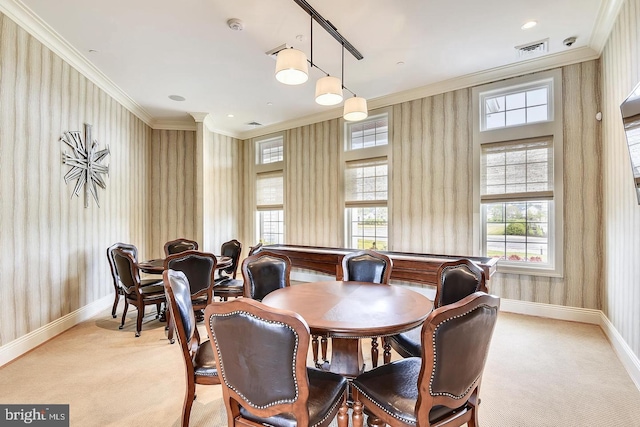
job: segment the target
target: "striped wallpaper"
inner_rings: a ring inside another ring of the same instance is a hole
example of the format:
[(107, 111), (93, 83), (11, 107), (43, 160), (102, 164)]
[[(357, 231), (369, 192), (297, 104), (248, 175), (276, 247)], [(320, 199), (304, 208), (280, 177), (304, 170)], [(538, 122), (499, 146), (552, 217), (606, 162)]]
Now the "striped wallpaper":
[[(12, 253), (0, 260), (4, 284), (0, 289), (0, 299), (6, 303), (0, 313), (0, 346), (112, 292), (111, 281), (104, 252), (111, 243), (122, 240), (139, 246), (142, 258), (161, 256), (164, 241), (177, 237), (191, 237), (201, 242), (203, 249), (215, 251), (223, 241), (238, 237), (247, 249), (253, 242), (253, 141), (242, 141), (210, 132), (199, 122), (198, 131), (152, 130), (5, 16), (0, 15), (0, 197), (0, 243)], [(640, 355), (639, 242), (631, 237), (640, 229), (640, 209), (635, 198), (618, 106), (636, 82), (640, 81), (638, 48), (640, 37), (640, 0), (629, 0), (625, 4), (601, 59), (563, 67), (564, 113), (565, 277), (555, 278), (496, 274), (491, 282), (491, 291), (507, 298), (587, 308), (602, 308), (635, 352)], [(472, 200), (471, 88), (392, 105), (392, 149), (390, 155), (390, 243), (392, 250), (449, 254), (472, 254), (474, 224)], [(343, 121), (335, 119), (286, 131), (285, 193), (286, 241), (293, 244), (341, 246), (343, 229), (342, 150)], [(100, 190), (101, 209), (92, 204), (85, 210), (82, 200), (70, 197), (71, 187), (64, 184), (59, 137), (66, 130), (81, 130), (84, 122), (94, 125), (94, 138), (111, 149), (111, 169), (106, 191)], [(601, 124), (593, 118), (601, 108), (605, 116)]]
[[(121, 241), (137, 244), (143, 257), (147, 255), (146, 244), (148, 215), (147, 200), (148, 155), (151, 141), (150, 128), (9, 19), (0, 13), (0, 245), (5, 253), (0, 259), (2, 282), (0, 286), (0, 345), (5, 344), (113, 292), (112, 283), (106, 257), (106, 248), (114, 242)], [(93, 124), (93, 136), (102, 148), (109, 146), (111, 152), (106, 161), (110, 166), (106, 190), (99, 189), (100, 209), (92, 200), (85, 210), (83, 198), (71, 197), (73, 184), (65, 185), (63, 177), (69, 168), (60, 162), (64, 147), (59, 139), (64, 131), (83, 130), (83, 123)]]
[(605, 255), (606, 271), (604, 297), (602, 309), (612, 323), (636, 355), (640, 357), (640, 210), (635, 193), (628, 151), (623, 130), (619, 106), (640, 80), (640, 0), (627, 0), (624, 4), (601, 57), (603, 96), (603, 162), (604, 216), (602, 224), (605, 234)]

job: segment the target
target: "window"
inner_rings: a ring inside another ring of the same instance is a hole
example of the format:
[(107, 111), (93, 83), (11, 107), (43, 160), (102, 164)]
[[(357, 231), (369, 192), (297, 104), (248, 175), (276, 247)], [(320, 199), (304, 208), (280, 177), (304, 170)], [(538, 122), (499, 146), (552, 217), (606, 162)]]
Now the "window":
[(550, 203), (553, 199), (553, 152), (552, 141), (546, 139), (506, 143), (484, 144), (481, 149), (481, 199), (485, 218), (486, 256), (497, 256), (504, 260), (529, 262), (549, 266), (549, 236), (550, 228), (549, 213)]
[(481, 94), (482, 112), (482, 131), (546, 121), (550, 120), (550, 115), (552, 114), (550, 98), (553, 80), (548, 79), (523, 86), (516, 86), (503, 90), (485, 92)]
[(474, 154), (477, 164), (474, 183), (474, 197), (479, 211), (480, 225), (478, 234), (480, 251), (483, 256), (499, 257), (498, 272), (561, 276), (563, 268), (562, 251), (563, 247), (562, 198), (562, 148), (561, 73), (557, 70), (474, 88)]
[(346, 235), (345, 246), (350, 248), (361, 249), (388, 250), (389, 237), (388, 232), (388, 210), (387, 206), (388, 192), (388, 166), (387, 153), (389, 136), (388, 131), (389, 125), (388, 112), (372, 117), (366, 121), (346, 124), (345, 203)]
[(255, 180), (256, 196), (256, 228), (257, 240), (265, 245), (272, 244), (284, 244), (284, 176), (283, 172), (284, 158), (284, 137), (280, 135), (256, 141), (256, 176)]
[(256, 164), (268, 164), (281, 161), (283, 160), (283, 149), (284, 145), (282, 135), (277, 137), (258, 141), (257, 158)]

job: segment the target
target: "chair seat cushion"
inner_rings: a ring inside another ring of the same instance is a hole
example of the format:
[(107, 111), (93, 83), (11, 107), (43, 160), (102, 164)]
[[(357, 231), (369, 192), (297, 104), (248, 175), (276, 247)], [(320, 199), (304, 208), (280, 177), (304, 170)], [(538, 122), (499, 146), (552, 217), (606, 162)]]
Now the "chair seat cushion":
[[(312, 368), (307, 368), (307, 372), (309, 380), (309, 396), (308, 400), (309, 418), (309, 426), (313, 427), (325, 421), (330, 414), (339, 407), (342, 401), (342, 395), (346, 392), (347, 380), (340, 375)], [(292, 414), (281, 414), (266, 418), (256, 417), (243, 408), (241, 408), (241, 413), (243, 417), (256, 422), (277, 427), (295, 427), (297, 424)]]
[(421, 357), (422, 348), (421, 347), (421, 333), (422, 327), (418, 327), (406, 332), (395, 335), (390, 338), (392, 347), (403, 357)]
[(214, 295), (219, 296), (242, 296), (244, 291), (244, 284), (243, 280), (233, 279), (228, 278), (225, 280), (223, 280), (215, 284), (213, 288)]
[(150, 297), (155, 295), (156, 294), (161, 295), (159, 294), (164, 295), (164, 287), (162, 283), (161, 281), (159, 284), (145, 286), (140, 288), (140, 291), (143, 296), (147, 296)]
[[(353, 380), (351, 384), (363, 395), (373, 402), (386, 413), (408, 424), (416, 424), (415, 408), (417, 403), (418, 393), (418, 378), (421, 367), (421, 357), (412, 357), (383, 365), (360, 375)], [(466, 403), (459, 408), (453, 409), (439, 405), (434, 407), (429, 414), (429, 421), (432, 423), (464, 407)]]
[(140, 282), (140, 286), (143, 287), (154, 285), (159, 284), (157, 285), (163, 286), (163, 280), (160, 278), (142, 278)]
[(218, 373), (213, 350), (211, 343), (206, 341), (201, 343), (196, 353), (194, 365), (195, 376), (217, 377)]

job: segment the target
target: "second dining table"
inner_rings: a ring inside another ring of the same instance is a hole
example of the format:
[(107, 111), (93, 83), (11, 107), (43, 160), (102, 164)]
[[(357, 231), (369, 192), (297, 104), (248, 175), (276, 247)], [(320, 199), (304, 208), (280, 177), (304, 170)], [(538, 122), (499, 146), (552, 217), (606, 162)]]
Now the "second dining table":
[[(160, 258), (139, 262), (137, 267), (143, 272), (149, 274), (163, 274), (164, 268), (164, 258)], [(231, 266), (233, 261), (231, 257), (215, 255), (217, 260), (216, 267), (217, 270), (227, 268)]]
[(331, 337), (331, 359), (328, 370), (352, 378), (364, 371), (364, 360), (360, 342), (361, 338), (384, 337), (407, 331), (422, 324), (433, 308), (432, 301), (421, 294), (403, 286), (375, 284), (366, 282), (334, 281), (323, 281), (295, 285), (276, 290), (267, 295), (262, 302), (269, 306), (296, 312), (302, 316), (309, 326), (311, 334)]

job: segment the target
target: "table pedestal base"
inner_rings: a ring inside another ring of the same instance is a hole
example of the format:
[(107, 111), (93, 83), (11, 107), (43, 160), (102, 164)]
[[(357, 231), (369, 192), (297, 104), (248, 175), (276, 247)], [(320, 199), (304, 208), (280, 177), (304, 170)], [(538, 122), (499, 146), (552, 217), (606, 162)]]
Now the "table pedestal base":
[(330, 371), (353, 379), (364, 371), (364, 361), (359, 338), (343, 338), (331, 337), (331, 360), (329, 368)]

